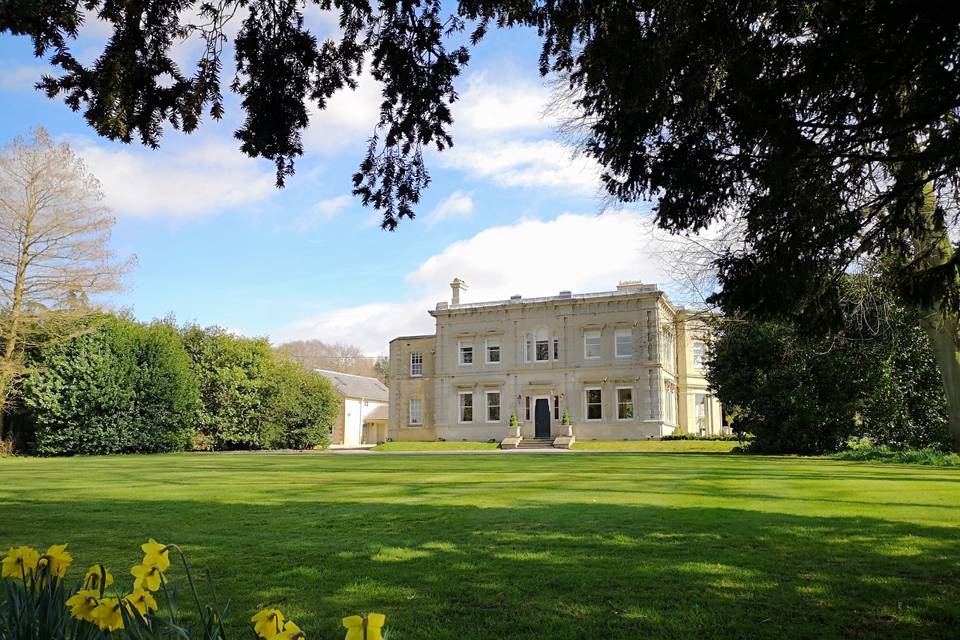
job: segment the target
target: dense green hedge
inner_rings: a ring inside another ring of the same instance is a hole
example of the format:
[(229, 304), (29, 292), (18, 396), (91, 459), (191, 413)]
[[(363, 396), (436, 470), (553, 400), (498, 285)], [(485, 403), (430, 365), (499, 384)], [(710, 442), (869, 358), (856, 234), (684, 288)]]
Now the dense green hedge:
[(673, 434), (669, 435), (661, 436), (661, 440), (668, 441), (684, 441), (688, 440), (693, 441), (739, 441), (739, 438), (735, 435), (709, 435), (687, 434)]
[(177, 327), (171, 322), (139, 323), (126, 317), (104, 316), (87, 326), (78, 327), (74, 338), (42, 345), (30, 353), (30, 372), (22, 382), (15, 414), (7, 419), (17, 432), (17, 442), (29, 453), (52, 455), (167, 452), (198, 449), (202, 450), (325, 447), (340, 403), (328, 380), (274, 354), (266, 340), (237, 337), (215, 328)]
[(727, 321), (713, 349), (708, 371), (710, 382), (726, 409), (736, 416), (734, 427), (754, 435), (749, 450), (764, 453), (822, 454), (844, 450), (850, 437), (867, 437), (874, 443), (898, 449), (950, 448), (945, 396), (941, 378), (926, 336), (920, 327), (916, 314), (898, 304), (894, 295), (882, 287), (879, 281), (866, 275), (846, 278), (847, 305), (843, 310), (843, 326), (824, 334), (811, 334), (809, 326), (780, 322)]
[(199, 396), (190, 361), (175, 328), (165, 324), (143, 325), (125, 318), (108, 317), (98, 321), (96, 326), (69, 341), (52, 344), (37, 350), (31, 372), (23, 382), (21, 401), (28, 419), (34, 427), (34, 452), (43, 455), (181, 451), (190, 446)]

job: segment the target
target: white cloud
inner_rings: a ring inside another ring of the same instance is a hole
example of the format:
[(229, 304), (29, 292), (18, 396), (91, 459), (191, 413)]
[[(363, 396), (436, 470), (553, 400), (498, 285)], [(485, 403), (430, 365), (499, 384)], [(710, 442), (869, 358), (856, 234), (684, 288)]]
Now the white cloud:
[(117, 215), (136, 217), (190, 217), (251, 204), (266, 199), (275, 191), (273, 171), (257, 161), (245, 157), (234, 145), (218, 141), (183, 142), (170, 140), (159, 150), (100, 143), (84, 138), (71, 139), (72, 146), (84, 160), (88, 168), (101, 182), (107, 203)]
[(358, 86), (356, 90), (345, 88), (337, 92), (329, 101), (325, 109), (321, 110), (313, 103), (310, 109), (310, 123), (303, 135), (305, 150), (310, 151), (332, 152), (344, 147), (355, 146), (362, 146), (371, 135), (379, 119), (379, 110), (382, 99), (381, 92), (382, 86), (369, 73), (365, 73), (358, 79)]
[(353, 203), (353, 197), (347, 194), (321, 200), (314, 204), (311, 210), (296, 219), (295, 226), (302, 231), (308, 230), (335, 218), (345, 209)]
[(357, 345), (369, 354), (387, 353), (389, 340), (400, 335), (432, 333), (435, 325), (427, 312), (439, 301), (450, 300), (449, 282), (456, 276), (463, 279), (470, 285), (463, 298), (464, 302), (508, 299), (513, 293), (529, 297), (555, 295), (562, 290), (581, 292), (612, 290), (622, 279), (640, 279), (646, 282), (667, 282), (667, 276), (652, 244), (657, 242), (649, 215), (634, 211), (611, 211), (601, 215), (565, 214), (549, 221), (523, 220), (515, 224), (487, 229), (468, 239), (454, 243), (425, 261), (406, 277), (407, 288), (404, 301), (367, 304), (334, 309), (288, 325), (271, 334), (275, 342), (315, 338), (331, 342), (339, 341)]
[(491, 80), (486, 72), (471, 74), (466, 81), (466, 87), (461, 93), (460, 98), (454, 105), (454, 135), (469, 137), (480, 136), (509, 131), (532, 130), (541, 130), (553, 125), (553, 120), (544, 115), (550, 98), (549, 91), (541, 82), (523, 79), (495, 82)]
[(49, 65), (41, 64), (28, 64), (16, 65), (5, 62), (0, 64), (0, 90), (9, 91), (33, 91), (36, 83), (40, 81), (43, 74), (55, 75), (55, 69)]
[(424, 221), (431, 226), (452, 218), (459, 217), (467, 217), (472, 214), (474, 206), (473, 200), (471, 194), (466, 194), (458, 190), (452, 193), (442, 201), (429, 213), (425, 217)]
[(591, 159), (576, 155), (574, 150), (555, 140), (542, 139), (533, 141), (511, 140), (496, 140), (458, 145), (439, 156), (444, 166), (464, 171), (473, 178), (488, 179), (498, 186), (509, 187), (557, 188), (589, 195), (598, 194), (600, 167)]

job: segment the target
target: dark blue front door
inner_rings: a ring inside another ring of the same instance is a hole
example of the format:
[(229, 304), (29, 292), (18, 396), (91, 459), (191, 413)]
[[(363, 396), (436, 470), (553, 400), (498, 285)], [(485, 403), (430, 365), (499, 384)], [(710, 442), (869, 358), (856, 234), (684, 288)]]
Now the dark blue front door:
[(550, 438), (550, 409), (548, 400), (542, 398), (536, 400), (535, 409), (535, 437), (540, 438)]

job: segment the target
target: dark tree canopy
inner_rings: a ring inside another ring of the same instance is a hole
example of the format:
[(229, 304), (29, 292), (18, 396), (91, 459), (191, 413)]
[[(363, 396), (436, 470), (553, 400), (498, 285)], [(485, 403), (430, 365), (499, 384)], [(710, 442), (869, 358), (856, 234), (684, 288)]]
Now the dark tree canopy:
[[(224, 21), (235, 14), (243, 23), (234, 44), (238, 72), (230, 87), (241, 96), (246, 121), (236, 133), (244, 153), (276, 162), (278, 185), (292, 173), (311, 101), (323, 107), (334, 92), (354, 85), (364, 64), (384, 84), (380, 119), (354, 180), (354, 194), (382, 212), (386, 230), (411, 217), (430, 178), (422, 156), (425, 146), (450, 147), (451, 104), (457, 97), (453, 82), (469, 60), (468, 51), (491, 27), (532, 26), (543, 39), (540, 72), (565, 78), (585, 152), (602, 166), (604, 188), (618, 200), (655, 199), (657, 224), (674, 232), (697, 232), (720, 220), (739, 219), (745, 228), (744, 243), (716, 261), (722, 289), (714, 298), (729, 312), (763, 317), (786, 314), (807, 321), (840, 320), (839, 280), (868, 256), (897, 259), (899, 291), (924, 314), (950, 399), (956, 446), (960, 448), (960, 256), (948, 232), (956, 220), (960, 149), (960, 7), (904, 0), (601, 0), (466, 0), (442, 5), (438, 0), (318, 0), (312, 4), (339, 14), (339, 35), (321, 43), (304, 27), (305, 0), (134, 1), (88, 0), (82, 5), (115, 27), (101, 57), (89, 68), (79, 63), (69, 49), (82, 18), (79, 1), (9, 0), (0, 7), (0, 30), (32, 36), (37, 56), (49, 55), (62, 74), (40, 82), (50, 97), (61, 95), (104, 137), (156, 145), (164, 122), (191, 132), (206, 112), (216, 119), (223, 112), (220, 77)], [(169, 55), (173, 41), (199, 32), (208, 47), (194, 70), (180, 70)]]

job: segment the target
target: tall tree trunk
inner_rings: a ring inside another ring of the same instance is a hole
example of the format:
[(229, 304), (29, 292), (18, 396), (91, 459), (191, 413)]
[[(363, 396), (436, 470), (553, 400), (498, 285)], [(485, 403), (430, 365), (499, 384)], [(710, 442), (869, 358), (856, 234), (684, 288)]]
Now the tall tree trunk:
[[(936, 302), (927, 308), (921, 308), (921, 324), (929, 338), (944, 386), (954, 450), (960, 453), (960, 317), (956, 310), (946, 307), (944, 302)], [(918, 228), (914, 230), (914, 249), (916, 253), (913, 267), (923, 270), (935, 268), (948, 263), (953, 259), (954, 249), (945, 225), (936, 212), (937, 202), (932, 183), (924, 184)], [(945, 286), (960, 292), (960, 277), (954, 276)], [(946, 291), (940, 299), (950, 298)]]
[(12, 393), (14, 383), (22, 370), (20, 359), (21, 354), (20, 343), (21, 339), (20, 330), (26, 272), (30, 259), (30, 251), (32, 240), (33, 219), (36, 211), (36, 206), (33, 191), (34, 183), (32, 179), (27, 187), (27, 207), (20, 236), (13, 292), (7, 325), (3, 329), (4, 348), (0, 357), (0, 423), (6, 416), (8, 402)]
[(955, 314), (934, 312), (922, 318), (922, 325), (928, 335), (943, 381), (949, 414), (949, 423), (953, 439), (954, 450), (960, 453), (960, 318)]

